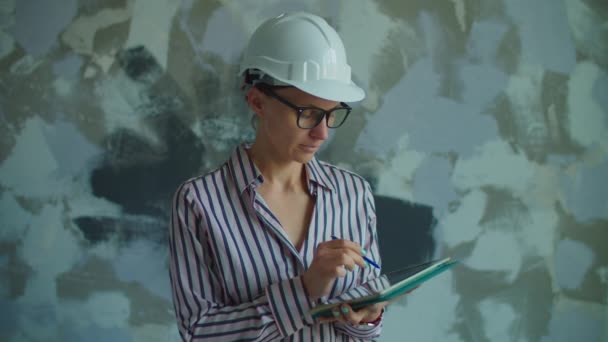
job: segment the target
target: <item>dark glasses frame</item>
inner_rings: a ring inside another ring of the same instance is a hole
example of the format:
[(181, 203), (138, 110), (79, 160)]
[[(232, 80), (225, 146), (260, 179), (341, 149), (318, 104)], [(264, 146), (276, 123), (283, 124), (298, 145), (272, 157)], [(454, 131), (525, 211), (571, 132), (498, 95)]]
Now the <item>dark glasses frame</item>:
[[(296, 111), (297, 117), (297, 126), (302, 129), (311, 129), (318, 126), (321, 121), (325, 118), (325, 121), (328, 128), (334, 129), (340, 127), (346, 120), (352, 110), (352, 108), (343, 102), (340, 102), (340, 107), (336, 107), (332, 109), (328, 110), (313, 106), (301, 107), (294, 104), (276, 93), (273, 89), (289, 88), (293, 86), (271, 86), (264, 83), (259, 83), (255, 85), (262, 93), (275, 99)], [(323, 114), (314, 119), (314, 125), (310, 127), (303, 127), (300, 122), (302, 115), (307, 110), (312, 110)], [(344, 117), (340, 122), (330, 125), (330, 117), (333, 112), (339, 110), (346, 110)]]

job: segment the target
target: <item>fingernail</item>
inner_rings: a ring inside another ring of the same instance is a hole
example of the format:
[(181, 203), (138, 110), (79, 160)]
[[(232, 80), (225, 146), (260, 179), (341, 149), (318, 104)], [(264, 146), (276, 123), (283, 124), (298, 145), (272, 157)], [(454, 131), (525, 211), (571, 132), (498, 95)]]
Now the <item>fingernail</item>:
[(349, 312), (348, 308), (344, 307), (341, 308), (341, 309), (343, 313), (348, 313)]
[(338, 316), (341, 314), (337, 311), (332, 311), (333, 315), (337, 317)]
[(368, 261), (366, 260), (364, 260), (366, 267), (369, 267), (370, 265)]
[(366, 255), (367, 254), (366, 250), (362, 249), (361, 248), (361, 253), (362, 255)]

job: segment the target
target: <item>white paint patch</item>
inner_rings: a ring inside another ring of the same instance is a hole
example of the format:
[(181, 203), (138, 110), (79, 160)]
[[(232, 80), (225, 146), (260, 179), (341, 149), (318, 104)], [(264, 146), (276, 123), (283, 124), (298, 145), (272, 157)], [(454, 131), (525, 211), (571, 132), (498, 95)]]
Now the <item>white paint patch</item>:
[(543, 210), (551, 208), (555, 205), (555, 202), (561, 200), (562, 195), (561, 174), (558, 166), (548, 163), (543, 165), (534, 164), (530, 166), (534, 171), (534, 177), (533, 184), (528, 189), (527, 196), (519, 198), (532, 210), (538, 209)]
[(556, 280), (560, 288), (571, 289), (576, 289), (580, 286), (593, 263), (594, 259), (594, 255), (592, 251), (588, 246), (581, 242), (568, 239), (566, 239), (559, 242), (555, 252), (555, 272)]
[[(93, 47), (95, 35), (97, 31), (128, 20), (130, 17), (131, 7), (123, 9), (104, 9), (91, 16), (81, 16), (74, 20), (64, 32), (61, 37), (62, 41), (72, 49), (76, 53), (84, 55), (94, 55), (94, 49)], [(131, 5), (131, 1), (127, 1), (127, 5)]]
[(131, 313), (130, 300), (124, 293), (118, 292), (96, 292), (91, 295), (84, 306), (84, 310), (91, 320), (93, 324), (95, 324), (102, 328), (112, 328), (129, 327), (129, 322), (128, 321)]
[(121, 249), (120, 255), (112, 260), (113, 266), (117, 276), (120, 280), (126, 283), (137, 282), (147, 289), (155, 295), (170, 301), (172, 300), (171, 296), (169, 280), (166, 273), (166, 266), (164, 262), (167, 257), (167, 249), (163, 248), (159, 248), (158, 244), (142, 240), (137, 240), (126, 247)]
[[(384, 96), (382, 107), (374, 114), (373, 119), (368, 122), (358, 137), (354, 150), (372, 153), (378, 158), (385, 158), (394, 148), (396, 140), (408, 133), (410, 148), (420, 152), (434, 153), (441, 152), (453, 152), (463, 156), (470, 156), (475, 148), (483, 142), (495, 139), (498, 135), (498, 128), (495, 120), (492, 116), (478, 114), (480, 109), (472, 105), (461, 103), (439, 95), (441, 83), (441, 77), (435, 69), (432, 59), (428, 58), (422, 58), (414, 63), (403, 78), (391, 89)], [(429, 20), (430, 31), (434, 27)]]
[(84, 72), (83, 76), (85, 79), (89, 79), (94, 77), (97, 73), (97, 69), (95, 66), (91, 65), (90, 65), (88, 66), (87, 66)]
[(169, 36), (171, 29), (173, 18), (179, 6), (179, 0), (135, 0), (129, 35), (125, 47), (128, 48), (139, 46), (143, 46), (147, 48), (164, 70), (166, 70), (167, 64)]
[(528, 220), (521, 225), (521, 234), (520, 239), (523, 246), (525, 247), (529, 254), (537, 255), (548, 259), (553, 254), (555, 244), (558, 234), (557, 226), (559, 221), (558, 215), (553, 206), (542, 209), (540, 207), (530, 211)]
[(435, 217), (442, 218), (448, 211), (449, 204), (458, 200), (459, 195), (455, 193), (451, 183), (450, 177), (452, 166), (450, 162), (446, 157), (434, 156), (427, 156), (415, 173), (414, 186), (414, 199), (416, 203), (425, 204), (431, 206)]
[(568, 83), (568, 108), (569, 126), (567, 127), (571, 137), (573, 139), (584, 147), (590, 147), (594, 144), (598, 143), (608, 149), (608, 128), (606, 120), (607, 116), (600, 105), (593, 96), (593, 88), (595, 83), (599, 78), (604, 77), (604, 72), (596, 65), (591, 62), (586, 61), (578, 64), (575, 68)]
[[(176, 324), (163, 325), (157, 324), (144, 324), (142, 325), (132, 326), (128, 328), (132, 335), (133, 342), (181, 342), (182, 340), (179, 335)], [(172, 328), (175, 327), (175, 330)]]
[(70, 95), (72, 92), (73, 87), (75, 82), (74, 80), (69, 80), (62, 77), (57, 77), (53, 83), (53, 88), (58, 95), (62, 97), (66, 97)]
[(403, 341), (406, 333), (408, 341), (430, 341), (465, 342), (454, 332), (455, 317), (460, 316), (456, 313), (461, 296), (453, 292), (453, 271), (449, 271), (428, 281), (410, 294), (406, 295), (388, 307), (383, 323), (381, 341)]
[(57, 198), (64, 194), (66, 190), (65, 184), (59, 179), (55, 173), (58, 168), (57, 161), (50, 150), (43, 133), (44, 124), (42, 120), (36, 116), (26, 121), (24, 128), (16, 138), (16, 143), (11, 153), (0, 166), (0, 184), (12, 190), (15, 195), (30, 197), (49, 197)]
[(479, 305), (479, 311), (483, 321), (481, 326), (488, 341), (497, 342), (503, 342), (520, 341), (516, 336), (512, 336), (512, 332), (519, 330), (513, 329), (517, 318), (519, 315), (510, 305), (498, 302), (492, 299), (484, 299)]
[(470, 268), (481, 271), (506, 272), (506, 281), (510, 283), (514, 281), (521, 269), (523, 256), (520, 245), (512, 232), (490, 231), (485, 231), (477, 240), (470, 257), (463, 262)]
[(237, 64), (240, 62), (239, 58), (243, 48), (247, 43), (248, 35), (243, 32), (238, 22), (228, 8), (224, 7), (220, 7), (214, 11), (208, 21), (204, 36), (201, 43), (203, 52), (210, 52), (219, 55), (225, 63), (232, 64)]
[(532, 2), (525, 0), (512, 0), (504, 2), (504, 10), (510, 21), (517, 31), (520, 49), (519, 64), (534, 65), (544, 69), (563, 74), (569, 74), (576, 63), (576, 49), (567, 23), (566, 12), (563, 1), (545, 0), (537, 0)]
[(109, 54), (95, 55), (92, 57), (92, 61), (101, 69), (103, 73), (107, 74), (113, 64), (114, 64), (116, 51), (113, 51)]
[(158, 142), (157, 135), (140, 122), (143, 116), (141, 108), (145, 108), (148, 104), (144, 92), (144, 86), (131, 80), (124, 73), (120, 73), (113, 77), (108, 77), (97, 83), (94, 91), (100, 100), (100, 105), (104, 112), (106, 134), (110, 134), (120, 128), (128, 128), (146, 138), (151, 142)]
[(596, 5), (597, 9), (591, 8), (585, 0), (565, 0), (564, 3), (571, 34), (581, 54), (592, 57), (595, 61), (604, 61), (608, 60), (608, 44), (605, 43), (608, 37), (608, 31), (605, 16), (605, 11), (599, 10), (600, 6)]
[(504, 189), (510, 191), (519, 197), (524, 197), (534, 180), (534, 164), (528, 161), (525, 155), (514, 152), (508, 144), (501, 140), (494, 140), (485, 143), (476, 149), (477, 155), (469, 159), (459, 159), (456, 164), (452, 176), (453, 184), (458, 188), (463, 190), (477, 188), (484, 186), (491, 186)]
[(460, 26), (460, 29), (464, 32), (466, 28), (465, 18), (466, 12), (465, 5), (463, 0), (451, 0), (454, 6), (454, 12)]
[[(58, 275), (71, 269), (74, 264), (80, 260), (82, 252), (74, 235), (71, 230), (64, 226), (64, 212), (65, 208), (61, 205), (45, 205), (39, 214), (33, 217), (30, 227), (23, 240), (19, 253), (25, 263), (34, 269), (36, 274), (53, 278)], [(48, 287), (50, 284), (41, 284), (41, 287)]]
[(487, 203), (487, 196), (483, 191), (477, 190), (473, 190), (461, 198), (461, 203), (457, 210), (447, 215), (440, 223), (443, 241), (448, 247), (452, 248), (464, 243), (471, 241), (478, 237), (482, 233), (482, 228), (479, 223), (484, 214)]
[(408, 137), (405, 133), (398, 141), (392, 157), (388, 163), (386, 168), (380, 170), (377, 176), (377, 185), (376, 192), (381, 195), (402, 199), (408, 201), (413, 201), (413, 191), (412, 186), (414, 174), (416, 170), (420, 165), (424, 159), (424, 155), (408, 148)]
[(0, 232), (0, 241), (9, 242), (14, 242), (22, 239), (26, 229), (32, 220), (32, 215), (23, 209), (12, 194), (8, 191), (0, 192), (0, 218), (2, 218), (2, 222)]
[(0, 60), (12, 53), (15, 47), (15, 42), (13, 37), (5, 32), (4, 30), (0, 30)]
[(599, 341), (606, 341), (600, 337), (605, 333), (605, 327), (601, 326), (605, 318), (606, 306), (587, 301), (578, 301), (569, 299), (564, 296), (560, 296), (554, 301), (554, 305), (552, 306), (551, 319), (547, 327), (547, 334), (540, 339), (540, 342), (544, 342)]
[(343, 0), (341, 3), (337, 26), (337, 30), (341, 37), (345, 46), (348, 61), (351, 66), (353, 73), (360, 82), (362, 87), (365, 89), (369, 88), (369, 83), (372, 76), (371, 73), (376, 62), (376, 58), (387, 44), (387, 39), (390, 32), (399, 29), (400, 26), (407, 25), (404, 21), (399, 23), (393, 21), (378, 10), (376, 2), (364, 0)]

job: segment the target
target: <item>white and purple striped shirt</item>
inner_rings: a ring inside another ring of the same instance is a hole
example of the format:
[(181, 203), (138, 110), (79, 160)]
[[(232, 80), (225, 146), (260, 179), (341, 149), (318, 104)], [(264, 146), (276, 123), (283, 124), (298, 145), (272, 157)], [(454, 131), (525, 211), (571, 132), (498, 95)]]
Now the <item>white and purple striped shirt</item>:
[[(170, 273), (174, 305), (180, 333), (184, 340), (227, 341), (344, 341), (373, 340), (379, 337), (381, 326), (356, 326), (345, 323), (317, 323), (308, 312), (316, 305), (306, 295), (301, 276), (310, 265), (317, 245), (322, 242), (330, 240), (333, 235), (359, 243), (371, 259), (380, 262), (377, 239), (374, 201), (369, 184), (360, 176), (320, 161), (315, 158), (305, 165), (310, 193), (314, 196), (315, 206), (308, 233), (300, 251), (296, 249), (283, 230), (280, 224), (256, 189), (263, 181), (263, 177), (247, 154), (245, 145), (240, 145), (227, 162), (213, 172), (187, 181), (177, 190), (173, 202), (170, 229)], [(371, 267), (357, 268), (335, 282), (327, 301), (331, 302), (359, 297), (370, 293), (371, 285), (379, 275), (379, 270)]]

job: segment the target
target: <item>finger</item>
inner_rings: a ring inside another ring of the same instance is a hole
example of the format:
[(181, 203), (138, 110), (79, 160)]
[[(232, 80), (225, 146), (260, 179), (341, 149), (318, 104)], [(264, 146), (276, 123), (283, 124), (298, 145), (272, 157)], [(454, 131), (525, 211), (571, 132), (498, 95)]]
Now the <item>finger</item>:
[(315, 261), (319, 262), (328, 272), (332, 272), (335, 277), (338, 273), (343, 276), (345, 275), (344, 268), (350, 271), (354, 270), (355, 266), (365, 267), (365, 262), (361, 256), (349, 250), (345, 250), (331, 249), (333, 250), (328, 250), (315, 256)]
[(333, 316), (325, 316), (317, 318), (317, 321), (320, 323), (329, 323), (334, 322), (340, 319), (338, 318), (337, 318), (332, 315)]
[(333, 240), (324, 242), (318, 245), (319, 248), (344, 249), (348, 249), (353, 251), (354, 252), (359, 254), (363, 253), (363, 249), (362, 246), (355, 242), (349, 240), (343, 239), (336, 239), (338, 240)]
[(349, 271), (353, 271), (356, 266), (365, 267), (365, 262), (361, 256), (351, 251), (347, 250), (343, 250), (339, 252), (335, 252), (336, 256), (332, 260), (333, 265), (343, 266), (345, 268)]
[(361, 321), (366, 314), (365, 312), (360, 312), (354, 311), (348, 304), (345, 304), (341, 305), (340, 309), (344, 318), (344, 320), (351, 324), (356, 325), (360, 324)]

